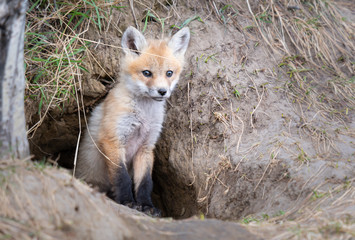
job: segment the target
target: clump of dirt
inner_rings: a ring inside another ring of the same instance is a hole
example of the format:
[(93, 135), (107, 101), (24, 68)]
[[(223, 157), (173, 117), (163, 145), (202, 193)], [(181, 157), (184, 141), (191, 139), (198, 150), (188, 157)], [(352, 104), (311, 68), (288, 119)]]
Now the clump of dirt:
[[(133, 12), (112, 11), (112, 18), (117, 20), (114, 25), (101, 32), (92, 27), (85, 33), (85, 37), (96, 42), (96, 46), (90, 46), (90, 55), (95, 61), (89, 60), (86, 67), (89, 71), (82, 80), (83, 88), (78, 90), (83, 94), (84, 102), (79, 104), (86, 115), (105, 94), (119, 74), (119, 38), (127, 26), (136, 24), (145, 29), (145, 34), (152, 37), (159, 35), (163, 26), (181, 25), (188, 24), (192, 33), (190, 46), (186, 55), (186, 67), (178, 86), (167, 104), (167, 113), (163, 132), (155, 151), (156, 159), (153, 176), (155, 186), (153, 200), (163, 211), (164, 215), (180, 219), (202, 214), (207, 217), (248, 222), (288, 220), (302, 216), (301, 209), (315, 214), (318, 209), (328, 204), (335, 204), (353, 192), (355, 165), (354, 126), (354, 45), (353, 38), (341, 39), (354, 33), (354, 25), (348, 22), (340, 22), (343, 12), (330, 3), (328, 12), (321, 18), (316, 17), (328, 7), (317, 0), (311, 3), (297, 2), (296, 6), (286, 2), (251, 4), (247, 1), (195, 1), (173, 1), (141, 1), (133, 6)], [(38, 128), (32, 139), (32, 150), (37, 156), (41, 155), (36, 148), (49, 155), (66, 152), (73, 153), (80, 130), (78, 123), (78, 109), (45, 120)], [(62, 154), (59, 163), (74, 161), (68, 155)], [(81, 126), (85, 127), (85, 115), (81, 114)], [(345, 44), (334, 43), (331, 36)], [(147, 17), (147, 9), (156, 17)], [(335, 32), (332, 24), (336, 24), (340, 32)], [(297, 33), (297, 26), (306, 30)], [(308, 37), (315, 41), (307, 45)], [(328, 24), (328, 19), (333, 19), (335, 23)], [(32, 118), (30, 126), (37, 121)], [(312, 46), (313, 50), (307, 50), (307, 46)], [(319, 52), (313, 55), (315, 48)]]

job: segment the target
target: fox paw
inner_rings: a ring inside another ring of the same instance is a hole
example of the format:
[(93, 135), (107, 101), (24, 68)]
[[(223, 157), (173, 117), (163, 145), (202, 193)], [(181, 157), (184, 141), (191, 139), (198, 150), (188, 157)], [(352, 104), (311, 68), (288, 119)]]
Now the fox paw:
[(139, 206), (139, 209), (138, 210), (152, 217), (161, 217), (161, 211), (159, 209), (152, 206), (147, 206), (148, 205), (144, 206)]
[(125, 202), (121, 204), (124, 205), (132, 209), (134, 209), (138, 211), (142, 212), (152, 217), (161, 217), (161, 211), (157, 208), (153, 207), (155, 206), (143, 205), (138, 204), (135, 202)]
[(139, 206), (134, 202), (125, 202), (121, 204), (123, 205), (136, 210), (139, 210)]

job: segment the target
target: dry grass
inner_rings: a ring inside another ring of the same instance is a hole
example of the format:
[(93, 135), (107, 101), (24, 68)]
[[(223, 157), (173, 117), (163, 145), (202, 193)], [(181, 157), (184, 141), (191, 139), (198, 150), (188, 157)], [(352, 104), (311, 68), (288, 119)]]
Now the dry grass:
[(336, 117), (342, 121), (348, 115), (350, 111), (354, 111), (355, 101), (354, 83), (355, 59), (355, 44), (354, 39), (355, 25), (340, 15), (335, 2), (312, 0), (314, 1), (286, 1), (276, 2), (272, 1), (260, 5), (254, 13), (249, 4), (249, 10), (254, 17), (254, 21), (262, 37), (273, 53), (284, 55), (283, 61), (278, 65), (289, 75), (290, 79), (286, 86), (287, 92), (291, 97), (302, 104), (304, 109), (313, 107), (325, 113), (331, 118)]
[(220, 160), (217, 168), (211, 169), (209, 174), (207, 174), (206, 178), (205, 187), (202, 191), (206, 194), (204, 196), (198, 197), (197, 202), (201, 204), (204, 204), (206, 210), (205, 211), (206, 216), (208, 213), (208, 205), (209, 199), (211, 196), (212, 190), (215, 185), (217, 182), (221, 184), (225, 189), (225, 194), (229, 192), (229, 188), (219, 177), (220, 174), (225, 171), (232, 170), (232, 164), (229, 159), (225, 156), (220, 156)]
[(73, 112), (80, 108), (78, 93), (81, 88), (81, 83), (83, 74), (88, 71), (85, 67), (85, 59), (92, 57), (89, 47), (92, 42), (85, 39), (84, 36), (90, 27), (97, 28), (98, 31), (103, 31), (109, 26), (110, 15), (112, 10), (121, 7), (121, 1), (96, 1), (94, 2), (85, 0), (75, 1), (64, 1), (52, 3), (51, 1), (41, 0), (43, 1), (31, 1), (27, 15), (26, 35), (25, 44), (26, 83), (26, 105), (36, 109), (27, 111), (32, 115), (26, 117), (29, 123), (33, 114), (37, 113), (39, 118), (38, 122), (32, 125), (28, 132), (29, 136), (32, 136), (41, 124), (48, 113), (53, 112), (61, 113), (68, 112), (69, 107)]

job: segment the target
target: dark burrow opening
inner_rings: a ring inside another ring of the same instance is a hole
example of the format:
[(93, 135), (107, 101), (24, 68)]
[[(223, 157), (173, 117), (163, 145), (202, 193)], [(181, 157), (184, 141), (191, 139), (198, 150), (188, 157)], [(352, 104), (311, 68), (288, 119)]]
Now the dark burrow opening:
[(197, 202), (197, 198), (195, 188), (191, 185), (187, 185), (184, 180), (169, 163), (169, 152), (162, 152), (162, 148), (158, 145), (155, 154), (155, 161), (153, 173), (153, 179), (154, 187), (152, 196), (153, 202), (159, 209), (161, 209), (164, 217), (171, 217), (175, 219), (184, 219), (190, 217), (199, 213)]

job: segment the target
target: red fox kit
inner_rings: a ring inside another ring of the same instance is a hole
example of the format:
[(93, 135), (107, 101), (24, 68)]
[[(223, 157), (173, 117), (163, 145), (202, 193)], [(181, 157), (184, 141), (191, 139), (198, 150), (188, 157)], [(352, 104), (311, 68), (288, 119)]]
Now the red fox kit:
[(184, 62), (184, 55), (190, 39), (190, 33), (188, 28), (183, 28), (174, 35), (170, 41), (162, 40), (154, 40), (146, 41), (145, 37), (134, 27), (129, 27), (124, 33), (122, 39), (122, 45), (125, 55), (122, 62), (120, 80), (116, 87), (112, 89), (104, 101), (94, 109), (87, 130), (81, 143), (76, 171), (76, 176), (90, 183), (99, 187), (100, 191), (107, 192), (111, 191), (116, 202), (137, 208), (142, 211), (156, 216), (160, 216), (160, 211), (153, 206), (151, 199), (151, 195), (153, 184), (151, 175), (154, 161), (153, 151), (161, 131), (165, 112), (165, 101), (170, 95), (178, 81)]

